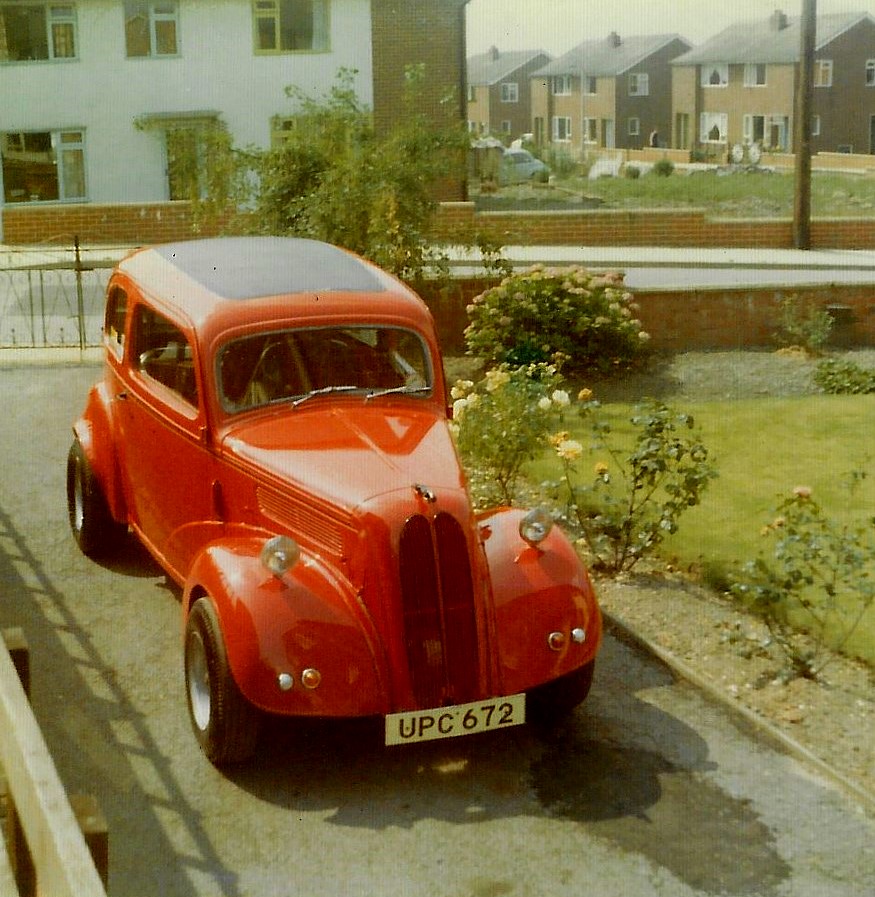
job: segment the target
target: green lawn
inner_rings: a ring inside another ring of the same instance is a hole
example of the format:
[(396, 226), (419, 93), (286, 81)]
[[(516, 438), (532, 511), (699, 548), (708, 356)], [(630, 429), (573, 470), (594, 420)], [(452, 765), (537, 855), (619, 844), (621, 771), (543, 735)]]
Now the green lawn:
[[(774, 507), (799, 484), (812, 488), (814, 498), (831, 517), (858, 520), (875, 514), (875, 473), (872, 468), (875, 451), (871, 438), (875, 416), (875, 396), (816, 396), (793, 398), (770, 398), (685, 404), (676, 408), (692, 414), (720, 474), (710, 485), (700, 506), (689, 510), (679, 521), (679, 531), (664, 543), (662, 555), (686, 567), (706, 562), (728, 567), (753, 558), (766, 546), (759, 531), (774, 518)], [(875, 662), (875, 612), (871, 613), (851, 648), (871, 662)], [(531, 474), (535, 483), (551, 478), (552, 462), (541, 461), (532, 466)], [(631, 405), (607, 405), (605, 409), (619, 424), (630, 416)], [(857, 489), (851, 493), (847, 486), (851, 472), (869, 473)], [(588, 471), (597, 458), (593, 455), (588, 466), (582, 461), (579, 469)]]
[[(575, 176), (557, 181), (558, 190), (552, 191), (571, 200), (582, 195), (600, 198), (607, 209), (652, 208), (706, 208), (712, 217), (793, 217), (794, 176), (792, 172), (720, 175), (715, 172), (684, 173), (679, 169), (668, 178), (650, 174), (633, 179), (624, 176), (591, 180)], [(815, 171), (812, 176), (811, 199), (812, 215), (816, 217), (875, 217), (875, 176)], [(501, 194), (527, 189), (531, 193), (533, 188), (510, 188)], [(535, 192), (542, 194), (550, 190), (543, 188)]]

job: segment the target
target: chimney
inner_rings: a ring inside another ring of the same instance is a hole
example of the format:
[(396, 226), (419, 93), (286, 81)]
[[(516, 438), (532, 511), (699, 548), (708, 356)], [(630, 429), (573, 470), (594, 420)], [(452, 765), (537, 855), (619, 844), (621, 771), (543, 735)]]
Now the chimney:
[(493, 45), (489, 50), (489, 56), (492, 62), (499, 60), (500, 53), (497, 47)]
[(608, 35), (607, 41), (608, 45), (615, 48), (620, 46), (622, 42), (619, 35), (615, 30)]
[(780, 31), (788, 27), (789, 24), (787, 15), (781, 10), (775, 10), (769, 20), (769, 27), (771, 31)]

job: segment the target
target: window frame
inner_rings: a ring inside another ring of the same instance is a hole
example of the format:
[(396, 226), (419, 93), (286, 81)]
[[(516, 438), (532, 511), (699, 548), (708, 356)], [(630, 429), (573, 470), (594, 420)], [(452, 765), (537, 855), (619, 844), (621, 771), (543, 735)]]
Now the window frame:
[(631, 116), (627, 122), (627, 136), (633, 137), (640, 136), (641, 131), (640, 124), (640, 118), (636, 116)]
[(593, 96), (597, 95), (598, 83), (598, 76), (586, 75), (584, 77), (584, 94), (588, 96)]
[[(729, 63), (714, 63), (707, 66), (701, 66), (700, 71), (700, 87), (705, 88), (726, 88), (729, 83)], [(716, 83), (712, 82), (710, 78), (716, 71), (720, 80)]]
[[(767, 86), (767, 63), (746, 63), (744, 67), (744, 77), (743, 82), (745, 87), (750, 87), (754, 88)], [(760, 80), (760, 71), (762, 74), (762, 80)]]
[(628, 96), (645, 97), (650, 95), (649, 90), (649, 73), (645, 72), (630, 72), (628, 75)]
[(866, 59), (865, 68), (865, 86), (870, 87), (875, 87), (875, 58)]
[[(23, 64), (45, 62), (67, 62), (79, 60), (79, 42), (76, 4), (67, 2), (53, 3), (44, 0), (38, 2), (15, 3), (4, 0), (0, 4), (0, 13), (6, 8), (13, 9), (37, 9), (42, 12), (45, 35), (46, 56), (18, 59), (0, 58), (0, 64)], [(58, 42), (53, 25), (69, 26), (72, 37), (72, 47), (73, 51), (71, 55), (57, 55)], [(64, 15), (61, 11), (68, 11)]]
[(519, 103), (519, 86), (518, 82), (502, 82), (500, 85), (500, 102), (508, 104), (515, 104)]
[[(253, 51), (256, 56), (284, 55), (331, 52), (331, 0), (310, 0), (312, 12), (313, 30), (311, 46), (282, 48), (282, 0), (251, 0), (251, 7), (253, 34)], [(263, 20), (272, 20), (274, 24), (274, 47), (262, 47), (260, 23)], [(319, 43), (316, 38), (320, 29), (317, 20), (322, 18), (322, 27), (324, 42)]]
[[(728, 114), (724, 112), (701, 112), (699, 119), (699, 142), (714, 145), (725, 145), (728, 141)], [(716, 123), (718, 119), (723, 125), (718, 125), (718, 129), (720, 136), (716, 139), (711, 139), (708, 135)]]
[(814, 61), (813, 74), (813, 84), (814, 88), (830, 88), (833, 86), (834, 62), (832, 59), (817, 59)]
[[(0, 131), (0, 169), (3, 173), (4, 194), (11, 189), (9, 176), (5, 173), (5, 153), (17, 151), (8, 149), (9, 137), (18, 137), (19, 152), (27, 154), (25, 135), (47, 135), (50, 147), (46, 164), (53, 165), (54, 177), (53, 183), (57, 193), (56, 197), (34, 199), (32, 191), (25, 199), (11, 199), (5, 195), (3, 199), (8, 204), (22, 204), (54, 202), (80, 202), (88, 200), (88, 191), (85, 128), (64, 128), (44, 130), (27, 129), (18, 131)], [(64, 157), (68, 154), (79, 154), (81, 163), (78, 167), (76, 178), (67, 178), (68, 160)], [(81, 180), (82, 192), (75, 195), (65, 195), (76, 179)]]
[[(552, 142), (559, 143), (567, 143), (571, 142), (573, 133), (572, 120), (570, 116), (553, 115), (551, 119), (551, 128)], [(564, 136), (559, 136), (559, 124), (562, 121), (565, 125), (564, 129), (565, 133)]]
[[(179, 4), (178, 0), (125, 0), (122, 5), (124, 19), (125, 41), (125, 58), (130, 60), (178, 58), (181, 54), (180, 47), (180, 25)], [(128, 36), (128, 22), (127, 7), (129, 2), (132, 5), (147, 6), (149, 47), (146, 54), (131, 54)], [(160, 43), (158, 33), (159, 24), (164, 22), (173, 22), (174, 26), (173, 32), (174, 44), (173, 52), (159, 52)], [(173, 6), (173, 13), (159, 11), (156, 7), (168, 7)]]
[(572, 95), (572, 78), (569, 74), (552, 76), (551, 81), (551, 94), (554, 96), (568, 96)]

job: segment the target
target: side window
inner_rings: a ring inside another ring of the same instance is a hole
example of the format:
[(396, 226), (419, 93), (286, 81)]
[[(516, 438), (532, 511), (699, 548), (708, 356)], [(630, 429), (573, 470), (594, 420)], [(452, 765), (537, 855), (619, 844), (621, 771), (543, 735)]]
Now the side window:
[(122, 357), (124, 344), (125, 324), (127, 308), (127, 294), (121, 287), (115, 286), (110, 289), (107, 300), (104, 327), (104, 331), (109, 347), (119, 359)]
[(198, 406), (198, 397), (192, 350), (182, 331), (173, 323), (148, 307), (139, 306), (135, 325), (133, 363), (138, 370), (170, 389), (191, 405)]

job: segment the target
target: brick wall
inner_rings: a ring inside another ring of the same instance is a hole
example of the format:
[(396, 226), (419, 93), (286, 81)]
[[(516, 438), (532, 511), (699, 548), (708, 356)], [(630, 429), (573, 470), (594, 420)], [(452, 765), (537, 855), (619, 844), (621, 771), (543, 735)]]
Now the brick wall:
[[(791, 288), (757, 287), (678, 290), (636, 290), (634, 299), (639, 306), (638, 316), (652, 339), (652, 345), (656, 350), (677, 351), (700, 349), (733, 349), (743, 347), (775, 347), (774, 335), (779, 323), (779, 301), (789, 295), (798, 295), (803, 302), (812, 301), (824, 308), (832, 309), (835, 319), (831, 341), (836, 345), (875, 345), (875, 290), (872, 286), (832, 284), (820, 286), (800, 286)], [(468, 279), (455, 282), (451, 288), (436, 289), (422, 294), (433, 313), (445, 354), (463, 353), (465, 346), (463, 332), (468, 320), (465, 309), (470, 300), (490, 284), (486, 280)]]

